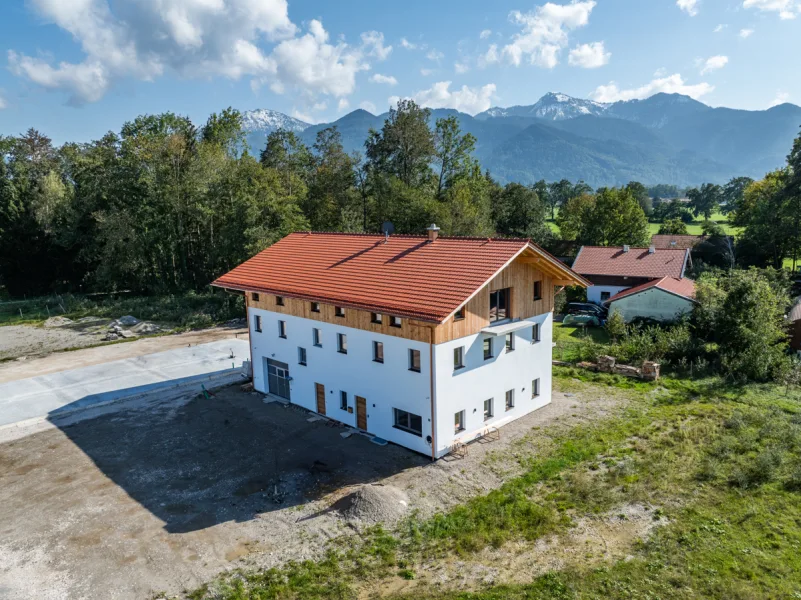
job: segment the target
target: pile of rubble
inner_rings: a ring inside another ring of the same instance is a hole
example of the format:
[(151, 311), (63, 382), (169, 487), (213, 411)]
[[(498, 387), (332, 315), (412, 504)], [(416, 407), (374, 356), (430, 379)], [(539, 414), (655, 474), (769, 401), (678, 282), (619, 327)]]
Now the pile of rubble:
[(130, 315), (127, 315), (113, 321), (109, 324), (107, 332), (103, 339), (105, 341), (115, 341), (121, 339), (127, 339), (143, 335), (158, 333), (162, 330), (158, 325), (150, 322), (141, 321)]
[(393, 524), (400, 520), (408, 512), (409, 499), (403, 491), (391, 485), (377, 485), (367, 484), (360, 487), (334, 504), (333, 508), (349, 521), (355, 521), (370, 525), (380, 523)]

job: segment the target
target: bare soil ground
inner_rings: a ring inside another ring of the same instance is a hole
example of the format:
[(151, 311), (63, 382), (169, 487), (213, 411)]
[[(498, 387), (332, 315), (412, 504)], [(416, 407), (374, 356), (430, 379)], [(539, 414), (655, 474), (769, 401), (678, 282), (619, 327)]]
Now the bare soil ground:
[[(26, 325), (0, 327), (0, 360), (5, 352), (9, 356), (26, 356), (25, 360), (0, 361), (0, 383), (11, 381), (128, 358), (234, 337), (247, 339), (247, 328), (233, 328), (225, 326), (176, 334), (146, 337), (123, 343), (102, 344), (101, 337), (91, 331), (82, 332), (80, 328), (65, 327), (49, 328)], [(79, 346), (95, 346), (68, 352), (58, 351)], [(103, 332), (110, 321), (104, 320)]]
[[(191, 589), (230, 567), (264, 567), (321, 555), (328, 541), (363, 525), (340, 510), (344, 498), (366, 484), (385, 486), (388, 493), (366, 494), (367, 500), (384, 498), (409, 504), (405, 509), (430, 514), (489, 491), (519, 471), (517, 457), (536, 451), (541, 428), (567, 426), (594, 419), (619, 407), (619, 399), (555, 393), (552, 404), (504, 427), (498, 441), (472, 444), (465, 459), (444, 459), (433, 464), (425, 457), (393, 445), (378, 446), (359, 433), (343, 437), (349, 430), (294, 407), (264, 402), (262, 396), (233, 387), (221, 390), (210, 400), (184, 396), (153, 398), (67, 418), (44, 431), (0, 444), (0, 598), (7, 600), (38, 598), (134, 599)], [(437, 577), (481, 581), (484, 566), (448, 564)], [(522, 568), (548, 554), (546, 547), (495, 557)], [(589, 540), (605, 525), (587, 524)], [(578, 553), (584, 548), (580, 530), (573, 544)], [(395, 518), (406, 512), (396, 507), (385, 514)], [(492, 576), (504, 579), (506, 569)]]

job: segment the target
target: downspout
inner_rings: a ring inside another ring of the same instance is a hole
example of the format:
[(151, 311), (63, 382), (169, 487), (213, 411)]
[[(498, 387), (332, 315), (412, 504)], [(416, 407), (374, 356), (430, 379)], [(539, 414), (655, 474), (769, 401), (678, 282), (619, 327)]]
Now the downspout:
[(433, 357), (433, 345), (435, 326), (431, 325), (429, 339), (430, 357), (429, 362), (430, 368), (430, 393), (431, 415), (431, 444), (432, 450), (431, 457), (433, 463), (436, 459), (436, 441), (435, 392), (435, 378), (434, 380), (435, 367)]
[(251, 384), (253, 387), (254, 392), (255, 390), (255, 365), (252, 344), (253, 342), (250, 328), (251, 324), (249, 308), (250, 308), (250, 294), (244, 291), (246, 308), (246, 326), (248, 333), (251, 368)]

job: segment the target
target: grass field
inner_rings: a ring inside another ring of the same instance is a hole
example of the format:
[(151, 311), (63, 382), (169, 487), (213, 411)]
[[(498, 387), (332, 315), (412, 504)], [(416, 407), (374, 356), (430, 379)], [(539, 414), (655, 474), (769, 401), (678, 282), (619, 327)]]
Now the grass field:
[[(712, 215), (712, 220), (721, 225), (727, 234), (732, 235), (736, 235), (740, 232), (740, 228), (734, 227), (729, 224), (726, 216), (718, 212)], [(686, 225), (688, 234), (695, 235), (701, 235), (704, 219), (700, 219)], [(649, 222), (648, 227), (650, 235), (654, 235), (658, 233), (660, 227), (660, 223), (653, 223)], [(548, 220), (548, 226), (554, 234), (559, 234), (559, 228), (554, 220)]]
[[(428, 519), (412, 517), (394, 532), (375, 529), (335, 541), (325, 558), (257, 572), (228, 574), (191, 594), (192, 599), (306, 599), (374, 597), (457, 600), (634, 598), (703, 599), (801, 598), (801, 410), (801, 390), (769, 385), (730, 386), (720, 379), (684, 380), (666, 378), (655, 384), (572, 369), (555, 369), (556, 388), (585, 399), (614, 396), (621, 399), (621, 409), (593, 422), (563, 429), (533, 430), (514, 447), (513, 459), (522, 469), (521, 474), (490, 492)], [(436, 573), (447, 564), (479, 561), (488, 571), (505, 567), (509, 559), (531, 551), (550, 564), (537, 543), (548, 535), (552, 545), (564, 542), (578, 521), (615, 515), (618, 523), (626, 522), (625, 510), (640, 506), (659, 524), (641, 540), (629, 540), (614, 559), (578, 549), (542, 574), (517, 573), (514, 583), (495, 578), (477, 588), (454, 591), (437, 583)], [(425, 573), (434, 573), (410, 591), (398, 585)]]

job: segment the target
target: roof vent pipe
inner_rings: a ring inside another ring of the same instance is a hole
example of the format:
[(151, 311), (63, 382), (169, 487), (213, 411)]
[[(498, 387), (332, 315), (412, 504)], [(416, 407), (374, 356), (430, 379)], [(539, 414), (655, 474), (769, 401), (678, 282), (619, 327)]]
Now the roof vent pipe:
[(649, 254), (654, 254), (655, 252), (655, 246), (651, 245), (649, 248)]
[(434, 242), (438, 237), (440, 229), (439, 227), (432, 223), (430, 227), (427, 229), (428, 235), (428, 239), (429, 243)]
[(623, 252), (625, 253), (629, 252), (629, 248), (630, 249), (629, 245), (624, 245), (623, 248)]

